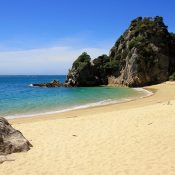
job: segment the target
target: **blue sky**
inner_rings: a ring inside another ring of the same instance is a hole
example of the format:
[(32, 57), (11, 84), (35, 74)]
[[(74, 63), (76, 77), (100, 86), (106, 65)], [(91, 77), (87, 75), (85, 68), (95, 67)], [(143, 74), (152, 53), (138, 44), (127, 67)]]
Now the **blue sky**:
[(108, 53), (110, 49), (116, 40), (124, 31), (129, 25), (131, 20), (139, 16), (163, 16), (166, 24), (170, 32), (175, 32), (175, 9), (175, 0), (124, 0), (120, 1), (114, 0), (0, 0), (0, 7), (0, 59), (1, 63), (0, 68), (0, 74), (66, 74), (68, 69), (71, 65), (73, 60), (83, 51), (88, 51), (93, 58), (103, 53)]

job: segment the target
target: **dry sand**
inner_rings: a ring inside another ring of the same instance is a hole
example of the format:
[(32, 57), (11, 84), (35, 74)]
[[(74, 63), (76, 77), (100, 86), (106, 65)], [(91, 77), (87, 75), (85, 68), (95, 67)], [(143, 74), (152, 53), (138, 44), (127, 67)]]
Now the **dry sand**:
[(175, 175), (175, 83), (167, 82), (162, 84), (149, 87), (147, 88), (156, 91), (152, 96), (125, 103), (74, 111), (65, 113), (46, 116), (35, 117), (26, 119), (17, 119), (10, 121), (16, 129), (18, 129), (30, 140), (34, 147), (29, 152), (13, 154), (7, 157), (15, 161), (7, 161), (0, 165), (0, 175), (171, 175)]

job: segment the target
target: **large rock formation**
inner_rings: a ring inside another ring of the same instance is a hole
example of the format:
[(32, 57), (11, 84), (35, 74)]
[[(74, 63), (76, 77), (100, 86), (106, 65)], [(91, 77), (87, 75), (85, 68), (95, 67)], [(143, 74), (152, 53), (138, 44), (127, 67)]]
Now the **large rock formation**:
[(115, 83), (128, 86), (142, 86), (152, 84), (160, 83), (168, 80), (169, 76), (174, 68), (175, 55), (172, 48), (173, 47), (172, 38), (167, 29), (161, 17), (149, 18), (143, 18), (139, 17), (131, 22), (130, 26), (115, 44), (113, 48), (111, 49), (109, 57), (113, 60), (117, 61), (119, 66), (118, 75), (114, 75), (116, 78)]
[(110, 58), (106, 55), (102, 55), (92, 61), (91, 60), (90, 56), (85, 52), (78, 57), (78, 58), (73, 64), (73, 65), (67, 76), (67, 79), (65, 83), (65, 86), (69, 87), (72, 86), (93, 86), (104, 85), (108, 84), (108, 76), (111, 76), (116, 72), (118, 64), (115, 64), (115, 61), (110, 62)]
[(66, 86), (93, 86), (107, 84), (110, 77), (113, 77), (112, 82), (117, 85), (134, 87), (137, 86), (142, 86), (159, 83), (163, 82), (169, 79), (169, 76), (175, 72), (175, 35), (168, 32), (167, 27), (163, 22), (163, 18), (158, 16), (154, 18), (144, 18), (140, 17), (132, 21), (128, 29), (124, 33), (116, 42), (110, 51), (109, 56), (103, 55), (91, 61), (90, 56), (84, 53), (74, 62), (72, 68), (69, 72), (66, 82)]
[(85, 52), (81, 54), (74, 63), (73, 62), (72, 68), (69, 72), (67, 76), (67, 81), (66, 79), (65, 86), (71, 87), (69, 86), (96, 86), (100, 84), (101, 84), (99, 77), (95, 76), (93, 65), (92, 65), (90, 56), (86, 53)]
[[(32, 147), (31, 143), (24, 137), (20, 131), (14, 129), (8, 122), (5, 118), (0, 117), (0, 155), (5, 155), (17, 152), (22, 152), (30, 150), (30, 147)], [(0, 161), (1, 163), (1, 159)]]

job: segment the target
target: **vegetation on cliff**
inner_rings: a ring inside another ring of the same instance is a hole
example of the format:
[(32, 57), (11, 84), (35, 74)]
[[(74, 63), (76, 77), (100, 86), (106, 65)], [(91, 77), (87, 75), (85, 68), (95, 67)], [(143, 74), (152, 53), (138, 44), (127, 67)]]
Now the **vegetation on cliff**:
[(98, 78), (94, 76), (94, 70), (92, 65), (90, 56), (85, 52), (81, 54), (73, 64), (72, 68), (73, 69), (69, 70), (69, 73), (67, 77), (67, 81), (65, 82), (65, 86), (96, 86), (100, 84), (100, 83)]
[(114, 77), (114, 83), (119, 85), (130, 86), (142, 86), (146, 85), (159, 83), (167, 80), (173, 77), (175, 70), (175, 34), (168, 32), (167, 27), (164, 23), (162, 17), (156, 16), (155, 18), (145, 17), (146, 18), (139, 17), (133, 20), (127, 30), (120, 37), (110, 51), (109, 56), (105, 55), (100, 56), (92, 61), (90, 57), (87, 53), (84, 53), (78, 57), (78, 58), (73, 64), (72, 68), (69, 72), (66, 82), (68, 86), (93, 86), (107, 84), (110, 76)]

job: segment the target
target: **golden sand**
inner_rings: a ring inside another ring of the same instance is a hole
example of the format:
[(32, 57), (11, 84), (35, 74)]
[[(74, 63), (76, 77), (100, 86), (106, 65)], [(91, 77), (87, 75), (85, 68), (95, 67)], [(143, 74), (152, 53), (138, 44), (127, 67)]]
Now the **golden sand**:
[(29, 152), (12, 154), (8, 158), (15, 161), (4, 162), (0, 167), (0, 175), (88, 175), (175, 175), (175, 82), (167, 82), (162, 84), (148, 87), (146, 88), (155, 91), (155, 94), (149, 97), (125, 103), (105, 106), (79, 110), (58, 114), (22, 119), (16, 119), (10, 121), (16, 129), (19, 129), (24, 135), (34, 146)]

